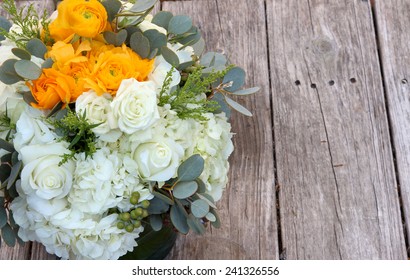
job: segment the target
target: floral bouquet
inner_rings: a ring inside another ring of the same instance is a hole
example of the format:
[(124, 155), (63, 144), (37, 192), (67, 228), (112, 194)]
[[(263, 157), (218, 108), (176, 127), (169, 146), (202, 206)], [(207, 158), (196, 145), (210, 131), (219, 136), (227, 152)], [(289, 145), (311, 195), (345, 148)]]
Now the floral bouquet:
[(0, 17), (0, 157), (0, 225), (3, 242), (12, 247), (17, 242), (37, 241), (44, 245), (48, 252), (64, 259), (108, 259), (153, 257), (152, 244), (160, 244), (156, 249), (172, 248), (163, 244), (172, 243), (176, 231), (186, 235), (190, 231), (202, 234), (209, 225), (220, 227), (216, 204), (221, 197), (228, 180), (228, 158), (233, 150), (231, 127), (228, 121), (230, 107), (246, 115), (252, 115), (249, 111), (231, 99), (232, 95), (245, 95), (255, 93), (259, 88), (242, 89), (246, 74), (241, 68), (231, 65), (223, 54), (211, 52), (203, 54), (205, 44), (198, 29), (189, 17), (164, 11), (150, 15), (156, 0), (119, 1), (115, 0), (63, 0), (52, 15), (40, 15), (31, 5), (21, 12), (12, 0), (4, 0), (2, 8), (10, 15), (10, 21)]

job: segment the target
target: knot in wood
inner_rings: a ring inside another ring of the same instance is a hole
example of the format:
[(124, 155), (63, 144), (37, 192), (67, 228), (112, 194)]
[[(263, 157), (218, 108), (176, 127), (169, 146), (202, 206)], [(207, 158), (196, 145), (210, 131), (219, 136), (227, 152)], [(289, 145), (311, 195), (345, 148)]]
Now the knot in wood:
[(314, 50), (319, 54), (325, 54), (334, 53), (335, 51), (334, 44), (333, 46), (332, 42), (326, 39), (321, 38), (313, 41)]

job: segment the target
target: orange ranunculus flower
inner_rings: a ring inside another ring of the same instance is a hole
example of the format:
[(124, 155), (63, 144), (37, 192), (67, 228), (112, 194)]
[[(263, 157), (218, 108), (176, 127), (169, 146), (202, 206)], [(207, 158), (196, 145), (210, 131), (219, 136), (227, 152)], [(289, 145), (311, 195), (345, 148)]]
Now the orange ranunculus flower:
[(47, 53), (45, 57), (48, 58), (52, 58), (54, 62), (53, 67), (54, 69), (58, 70), (67, 74), (74, 64), (79, 64), (83, 63), (88, 62), (88, 57), (83, 55), (83, 53), (91, 50), (90, 41), (82, 41), (76, 48), (71, 44), (65, 43), (62, 41), (57, 41)]
[(76, 81), (72, 76), (66, 75), (54, 69), (50, 68), (51, 69), (44, 69), (42, 75), (36, 80), (32, 81), (32, 83), (26, 83), (30, 89), (37, 104), (30, 104), (34, 107), (40, 109), (51, 109), (61, 101), (65, 104), (76, 101), (75, 100), (82, 92), (79, 91), (77, 86)]
[(83, 37), (94, 38), (106, 29), (108, 23), (107, 20), (108, 18), (107, 13), (103, 5), (97, 0), (63, 0), (58, 7), (58, 17), (49, 26), (51, 37), (57, 41), (63, 41), (75, 34)]
[(144, 81), (152, 70), (154, 62), (154, 60), (143, 59), (137, 54), (125, 45), (121, 47), (115, 47), (107, 45), (92, 50), (91, 52), (89, 70), (90, 71), (89, 76), (85, 78), (86, 88), (93, 89), (96, 93), (100, 95), (107, 92), (113, 95), (115, 95), (123, 79), (135, 78), (139, 81)]

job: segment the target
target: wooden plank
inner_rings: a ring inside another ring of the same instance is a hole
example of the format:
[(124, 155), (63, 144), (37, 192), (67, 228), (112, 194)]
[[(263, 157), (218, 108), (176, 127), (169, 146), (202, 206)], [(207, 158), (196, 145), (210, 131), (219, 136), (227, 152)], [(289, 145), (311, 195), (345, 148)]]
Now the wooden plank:
[(275, 145), (278, 180), (280, 187), (280, 210), (282, 245), (286, 250), (288, 259), (405, 259), (406, 255), (398, 196), (387, 120), (370, 3), (366, 1), (327, 1), (267, 0), (268, 30), (273, 100)]
[[(397, 173), (401, 195), (403, 214), (407, 231), (407, 245), (409, 246), (410, 242), (410, 138), (410, 47), (408, 43), (410, 40), (410, 32), (408, 28), (410, 24), (410, 1), (404, 0), (394, 1), (388, 0), (386, 1), (377, 1), (375, 7), (375, 16), (378, 28), (378, 33), (380, 45), (380, 54), (383, 67), (384, 80), (386, 92), (388, 109), (390, 119), (397, 166)], [(410, 247), (408, 247), (408, 253), (410, 256)]]
[[(31, 4), (33, 4), (33, 6), (39, 13), (45, 10), (47, 10), (48, 14), (51, 14), (55, 9), (55, 5), (53, 0), (33, 0), (29, 1), (25, 0), (15, 0), (17, 8), (21, 8), (26, 7)], [(3, 16), (8, 17), (8, 14), (1, 7), (0, 11), (0, 15)]]
[(232, 120), (233, 131), (237, 133), (234, 138), (235, 151), (231, 158), (230, 183), (224, 194), (223, 198), (218, 205), (223, 224), (221, 228), (209, 230), (203, 237), (192, 234), (178, 238), (177, 244), (169, 256), (172, 259), (278, 259), (278, 251), (273, 160), (272, 133), (266, 39), (264, 1), (228, 0), (188, 1), (162, 2), (162, 9), (171, 11), (175, 14), (186, 14), (192, 16), (195, 23), (199, 25), (207, 43), (208, 50), (217, 50), (228, 54), (232, 62), (245, 68), (248, 74), (247, 86), (261, 86), (261, 92), (251, 98), (244, 99), (240, 101), (255, 114), (251, 119), (234, 113)]
[(0, 260), (25, 260), (30, 258), (30, 255), (31, 243), (28, 243), (23, 246), (21, 246), (17, 244), (13, 247), (9, 247), (5, 244), (3, 240), (2, 241), (0, 248)]

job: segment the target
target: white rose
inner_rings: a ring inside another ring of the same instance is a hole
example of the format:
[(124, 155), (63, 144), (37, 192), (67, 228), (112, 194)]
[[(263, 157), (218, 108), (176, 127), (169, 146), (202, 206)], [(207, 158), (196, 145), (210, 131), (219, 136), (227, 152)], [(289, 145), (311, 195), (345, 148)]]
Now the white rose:
[(111, 95), (105, 94), (99, 97), (95, 92), (91, 91), (82, 94), (77, 98), (75, 107), (77, 115), (81, 115), (85, 112), (87, 120), (92, 124), (100, 124), (91, 130), (102, 140), (108, 142), (116, 142), (122, 133), (117, 129), (118, 125), (116, 120), (112, 112), (110, 104), (111, 104)]
[(59, 199), (65, 197), (69, 192), (71, 188), (73, 179), (72, 176), (75, 167), (73, 162), (69, 161), (60, 166), (59, 164), (62, 159), (62, 155), (71, 153), (63, 142), (56, 143), (43, 145), (32, 145), (21, 148), (20, 153), (24, 166), (21, 175), (21, 190), (25, 195), (30, 196), (34, 194), (40, 198), (47, 200), (54, 199), (52, 198)]
[(137, 131), (146, 129), (156, 122), (159, 118), (159, 114), (157, 106), (157, 101), (155, 88), (155, 84), (152, 82), (139, 82), (133, 78), (129, 79), (123, 80), (111, 105), (115, 117), (118, 121), (118, 125), (120, 130), (128, 134), (131, 134)]
[[(155, 60), (154, 70), (149, 75), (149, 80), (155, 83), (157, 91), (158, 95), (159, 94), (165, 81), (167, 74), (171, 71), (172, 67), (172, 65), (167, 62), (161, 56)], [(172, 73), (170, 86), (169, 90), (170, 90), (175, 86), (179, 85), (181, 78), (181, 76), (178, 70), (174, 68)]]
[(133, 151), (132, 154), (133, 159), (137, 162), (139, 174), (144, 179), (152, 181), (164, 182), (175, 176), (177, 169), (180, 164), (184, 151), (182, 147), (173, 140), (169, 138), (159, 138), (159, 137), (148, 142), (139, 144)]

